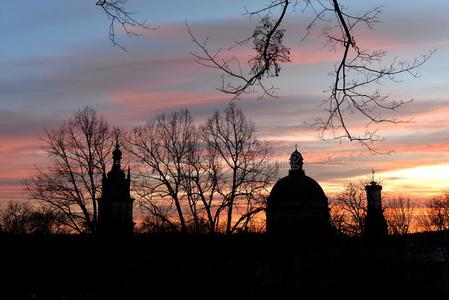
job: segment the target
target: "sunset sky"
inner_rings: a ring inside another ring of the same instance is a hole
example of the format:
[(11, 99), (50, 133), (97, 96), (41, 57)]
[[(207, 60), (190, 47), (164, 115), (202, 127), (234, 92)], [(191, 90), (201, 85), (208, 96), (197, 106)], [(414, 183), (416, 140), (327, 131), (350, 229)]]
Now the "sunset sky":
[[(220, 83), (220, 74), (195, 63), (190, 52), (199, 52), (187, 34), (185, 19), (199, 39), (209, 38), (210, 49), (224, 48), (250, 35), (255, 21), (244, 15), (245, 9), (260, 9), (263, 1), (239, 0), (182, 0), (164, 1), (130, 0), (128, 6), (137, 20), (146, 20), (150, 26), (160, 26), (157, 30), (140, 30), (142, 36), (130, 39), (119, 33), (118, 40), (128, 51), (113, 46), (108, 39), (109, 20), (94, 1), (71, 1), (42, 0), (38, 1), (5, 1), (0, 12), (2, 44), (0, 48), (0, 202), (26, 198), (20, 181), (33, 172), (34, 165), (45, 166), (47, 158), (39, 138), (45, 128), (58, 126), (77, 110), (87, 105), (94, 107), (113, 124), (130, 128), (143, 123), (158, 113), (188, 108), (199, 123), (216, 110), (222, 110), (232, 98), (215, 90)], [(396, 84), (387, 83), (382, 88), (394, 98), (414, 100), (393, 116), (414, 121), (410, 123), (380, 126), (379, 133), (386, 139), (374, 146), (380, 151), (395, 151), (387, 155), (375, 155), (356, 143), (325, 142), (318, 139), (318, 130), (306, 124), (323, 115), (323, 108), (319, 106), (331, 81), (329, 74), (340, 53), (328, 52), (317, 30), (303, 42), (304, 28), (313, 16), (310, 11), (302, 12), (301, 4), (289, 12), (285, 25), (287, 32), (286, 45), (292, 49), (292, 62), (283, 66), (280, 77), (267, 80), (267, 84), (276, 86), (279, 98), (265, 98), (247, 97), (237, 101), (247, 116), (255, 122), (260, 138), (271, 142), (278, 162), (285, 163), (297, 143), (304, 157), (306, 174), (316, 179), (327, 193), (338, 191), (348, 181), (356, 182), (370, 174), (373, 168), (382, 179), (386, 194), (408, 196), (415, 199), (424, 199), (449, 188), (449, 17), (449, 0), (392, 0), (348, 1), (342, 2), (354, 14), (381, 5), (383, 9), (381, 21), (373, 31), (364, 30), (359, 33), (357, 40), (361, 48), (388, 50), (387, 61), (395, 57), (409, 61), (431, 50), (437, 50), (428, 62), (419, 69), (419, 78), (401, 76)], [(248, 49), (244, 48), (239, 55), (246, 57)], [(288, 172), (284, 163), (281, 176)]]

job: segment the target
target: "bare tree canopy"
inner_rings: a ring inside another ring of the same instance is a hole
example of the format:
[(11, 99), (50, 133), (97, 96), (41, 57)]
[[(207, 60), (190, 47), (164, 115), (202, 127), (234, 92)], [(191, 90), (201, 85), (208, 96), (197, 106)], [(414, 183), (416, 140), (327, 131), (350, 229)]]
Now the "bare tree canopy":
[[(231, 233), (238, 229), (242, 222), (246, 225), (252, 215), (264, 209), (268, 190), (277, 173), (277, 167), (269, 163), (270, 147), (255, 138), (255, 125), (246, 119), (243, 113), (232, 101), (223, 114), (216, 112), (206, 123), (202, 128), (203, 140), (217, 156), (223, 170), (219, 180), (217, 189), (223, 201), (224, 206), (227, 210), (226, 233)], [(235, 222), (233, 219), (235, 209), (241, 215)]]
[(204, 232), (224, 231), (229, 234), (241, 230), (247, 230), (257, 214), (263, 211), (268, 190), (276, 176), (277, 166), (269, 164), (270, 148), (255, 138), (255, 127), (235, 104), (231, 103), (222, 114), (217, 112), (200, 127), (196, 127), (189, 112), (185, 110), (166, 115), (160, 115), (145, 126), (135, 128), (130, 135), (127, 143), (131, 156), (135, 159), (138, 172), (135, 191), (139, 194), (144, 213), (148, 216), (146, 220), (150, 227), (163, 227), (173, 230)]
[(329, 204), (331, 215), (331, 222), (338, 232), (352, 236), (362, 236), (364, 232), (366, 216), (367, 214), (367, 203), (366, 196), (363, 184), (348, 183), (345, 187), (344, 191), (334, 198), (330, 198)]
[(414, 219), (415, 208), (412, 204), (410, 199), (399, 198), (388, 201), (385, 210), (385, 217), (387, 221), (389, 233), (395, 235), (404, 235), (410, 233), (412, 223)]
[(184, 196), (183, 184), (184, 176), (184, 169), (193, 139), (194, 126), (191, 115), (188, 111), (184, 110), (167, 116), (163, 114), (148, 122), (146, 126), (135, 128), (130, 135), (125, 146), (136, 161), (139, 179), (136, 184), (136, 190), (142, 200), (142, 207), (151, 215), (156, 217), (160, 220), (162, 224), (167, 224), (172, 228), (177, 228), (176, 221), (169, 216), (174, 205), (176, 212), (178, 221), (182, 231), (187, 231), (184, 208), (182, 204)]
[[(386, 51), (366, 51), (360, 43), (360, 34), (357, 30), (362, 26), (373, 29), (375, 24), (379, 22), (380, 6), (370, 9), (361, 14), (353, 14), (337, 0), (318, 1), (314, 0), (303, 0), (303, 10), (311, 10), (315, 18), (305, 27), (305, 39), (315, 27), (321, 27), (321, 35), (330, 51), (339, 53), (340, 57), (331, 74), (333, 79), (328, 91), (328, 97), (321, 104), (328, 113), (326, 118), (316, 120), (311, 124), (320, 127), (320, 137), (324, 139), (357, 141), (373, 151), (372, 143), (379, 140), (380, 136), (376, 134), (376, 127), (370, 127), (364, 132), (358, 132), (352, 115), (360, 116), (367, 120), (367, 126), (383, 123), (399, 123), (403, 121), (383, 116), (387, 112), (396, 110), (411, 101), (391, 99), (388, 94), (380, 92), (380, 85), (385, 81), (398, 82), (397, 75), (406, 74), (417, 77), (416, 69), (430, 58), (434, 51), (429, 52), (409, 62), (404, 62), (395, 58), (386, 63)], [(261, 9), (246, 12), (251, 16), (258, 16), (260, 20), (253, 33), (247, 39), (235, 43), (229, 49), (246, 45), (251, 42), (255, 54), (246, 64), (234, 56), (224, 56), (221, 50), (213, 51), (208, 48), (207, 41), (200, 41), (187, 24), (188, 31), (194, 43), (199, 47), (201, 54), (193, 54), (196, 61), (204, 66), (216, 69), (222, 73), (222, 85), (217, 89), (236, 98), (248, 93), (259, 93), (259, 97), (274, 96), (274, 87), (267, 86), (266, 79), (280, 74), (281, 64), (290, 62), (290, 49), (285, 44), (284, 37), (286, 29), (282, 26), (287, 22), (286, 15), (289, 9), (295, 10), (300, 1), (280, 0), (271, 0)]]
[(101, 189), (101, 183), (113, 144), (113, 136), (108, 124), (102, 117), (98, 116), (94, 109), (87, 107), (77, 112), (60, 127), (45, 131), (44, 143), (46, 151), (50, 158), (50, 164), (47, 170), (36, 168), (35, 174), (25, 181), (26, 186), (30, 199), (41, 201), (62, 212), (67, 218), (67, 226), (77, 232), (95, 232), (98, 213), (98, 200)]
[(32, 207), (29, 203), (9, 202), (8, 205), (0, 210), (0, 232), (16, 234), (52, 234), (64, 232), (65, 215), (49, 206)]
[(426, 210), (422, 214), (420, 219), (421, 225), (425, 231), (436, 231), (449, 230), (449, 192), (446, 191), (440, 195), (426, 202)]

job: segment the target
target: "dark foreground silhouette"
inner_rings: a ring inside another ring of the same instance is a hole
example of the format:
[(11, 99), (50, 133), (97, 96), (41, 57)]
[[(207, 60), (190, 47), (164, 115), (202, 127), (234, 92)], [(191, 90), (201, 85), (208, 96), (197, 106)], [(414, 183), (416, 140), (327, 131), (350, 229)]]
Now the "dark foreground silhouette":
[(88, 236), (1, 236), (1, 279), (0, 299), (170, 299), (178, 296), (184, 299), (215, 299), (220, 298), (237, 299), (246, 298), (297, 299), (447, 299), (449, 295), (449, 269), (439, 246), (440, 235), (419, 235), (391, 238), (375, 246), (362, 240), (343, 238), (325, 242), (305, 241), (290, 239), (275, 239), (267, 235), (242, 234), (231, 236), (160, 235), (137, 236), (120, 240), (106, 240)]

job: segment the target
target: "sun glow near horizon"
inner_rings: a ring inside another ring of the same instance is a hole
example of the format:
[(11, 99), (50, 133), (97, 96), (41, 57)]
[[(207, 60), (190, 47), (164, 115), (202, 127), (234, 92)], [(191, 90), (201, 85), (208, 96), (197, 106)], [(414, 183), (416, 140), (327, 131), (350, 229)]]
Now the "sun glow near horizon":
[(414, 167), (394, 170), (386, 172), (381, 175), (389, 189), (392, 193), (399, 194), (407, 194), (415, 198), (427, 199), (436, 196), (444, 191), (449, 189), (449, 163), (442, 164), (438, 164)]
[[(384, 198), (394, 198), (401, 197), (408, 198), (419, 203), (430, 199), (439, 195), (449, 189), (449, 162), (442, 164), (438, 164), (405, 168), (376, 173), (376, 178), (380, 180), (383, 187)], [(339, 182), (323, 182), (323, 188), (333, 194), (343, 191), (344, 183)], [(366, 179), (368, 176), (358, 176), (346, 179), (347, 182), (357, 183)]]

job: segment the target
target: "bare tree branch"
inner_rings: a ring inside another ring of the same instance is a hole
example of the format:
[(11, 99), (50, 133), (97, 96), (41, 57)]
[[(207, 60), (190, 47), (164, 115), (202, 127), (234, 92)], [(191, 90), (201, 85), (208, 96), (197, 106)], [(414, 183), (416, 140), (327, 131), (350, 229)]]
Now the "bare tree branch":
[[(284, 0), (280, 1), (274, 1), (265, 8), (248, 14), (253, 15), (266, 12), (266, 15), (262, 17), (260, 23), (254, 31), (251, 37), (241, 42), (237, 42), (234, 46), (243, 44), (250, 40), (253, 40), (253, 49), (257, 53), (248, 62), (250, 70), (247, 74), (244, 74), (239, 61), (235, 56), (228, 59), (221, 58), (221, 49), (213, 54), (207, 47), (207, 38), (204, 42), (200, 42), (195, 36), (187, 23), (186, 24), (188, 32), (191, 37), (193, 42), (201, 49), (203, 54), (199, 55), (192, 53), (196, 62), (204, 66), (220, 70), (223, 74), (222, 79), (222, 85), (218, 89), (223, 92), (232, 95), (235, 99), (243, 94), (254, 92), (253, 86), (258, 86), (263, 92), (260, 97), (267, 95), (274, 96), (274, 88), (265, 86), (262, 80), (265, 77), (278, 76), (281, 69), (280, 64), (290, 62), (290, 49), (284, 46), (283, 42), (285, 31), (280, 26), (284, 18), (289, 4), (289, 0)], [(281, 11), (280, 16), (276, 19), (272, 19), (270, 15), (271, 10), (276, 7), (281, 7)], [(229, 80), (233, 78), (238, 79), (237, 84)]]
[(135, 37), (140, 35), (136, 29), (150, 29), (154, 30), (159, 27), (151, 27), (146, 24), (146, 22), (136, 20), (132, 15), (133, 13), (127, 10), (126, 5), (129, 0), (97, 0), (96, 5), (102, 8), (102, 9), (110, 20), (108, 36), (113, 45), (118, 47), (125, 51), (127, 49), (117, 41), (116, 32), (116, 27), (119, 26), (128, 37)]
[[(355, 141), (365, 146), (371, 151), (376, 152), (372, 145), (381, 139), (377, 132), (377, 123), (402, 123), (410, 121), (383, 116), (387, 112), (395, 112), (410, 100), (392, 100), (388, 94), (383, 94), (377, 86), (386, 81), (399, 82), (398, 76), (404, 74), (417, 77), (416, 69), (429, 60), (435, 50), (431, 51), (409, 62), (402, 62), (395, 58), (389, 63), (384, 63), (387, 52), (383, 51), (368, 51), (361, 48), (354, 33), (360, 25), (373, 29), (381, 12), (381, 7), (376, 7), (358, 15), (351, 14), (336, 0), (304, 0), (304, 10), (309, 9), (315, 16), (305, 29), (306, 33), (304, 39), (308, 37), (313, 29), (320, 23), (326, 46), (332, 51), (342, 53), (332, 73), (332, 84), (327, 92), (329, 95), (322, 105), (328, 113), (326, 118), (316, 120), (311, 124), (319, 127), (320, 138), (340, 141), (344, 140)], [(251, 36), (233, 45), (229, 49), (245, 45), (251, 41), (256, 54), (247, 62), (246, 67), (236, 56), (226, 57), (221, 49), (214, 52), (209, 49), (207, 44), (208, 40), (200, 41), (193, 33), (190, 26), (186, 24), (189, 35), (200, 50), (201, 54), (193, 54), (195, 61), (204, 66), (215, 69), (222, 73), (221, 84), (218, 90), (231, 95), (235, 98), (247, 93), (259, 92), (259, 98), (266, 96), (274, 96), (274, 87), (267, 86), (265, 82), (266, 77), (279, 76), (281, 63), (290, 62), (290, 49), (283, 45), (285, 30), (280, 27), (286, 20), (286, 12), (292, 4), (289, 0), (270, 0), (264, 8), (252, 11), (246, 10), (249, 16), (259, 15), (260, 20)], [(359, 118), (367, 120), (366, 129), (363, 133), (357, 127)], [(273, 20), (273, 11), (281, 11)], [(295, 1), (293, 7), (297, 5)]]

